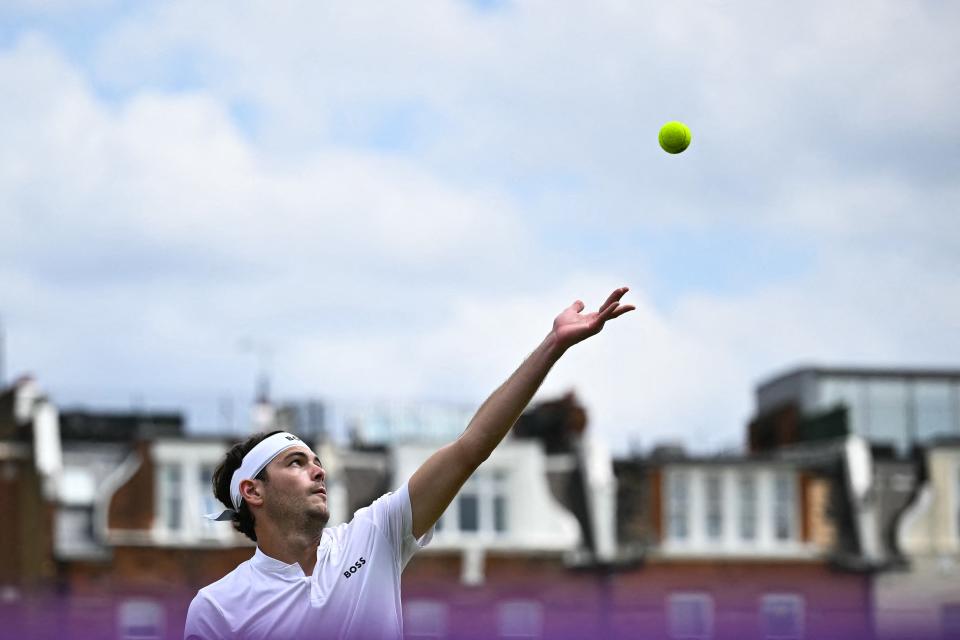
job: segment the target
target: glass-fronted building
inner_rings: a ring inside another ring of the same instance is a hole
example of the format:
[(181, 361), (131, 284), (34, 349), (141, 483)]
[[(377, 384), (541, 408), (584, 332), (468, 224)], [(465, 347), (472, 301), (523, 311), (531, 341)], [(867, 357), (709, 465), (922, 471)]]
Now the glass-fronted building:
[(914, 444), (922, 444), (942, 436), (960, 436), (960, 370), (840, 368), (802, 368), (783, 374), (761, 384), (757, 389), (757, 415), (767, 414), (788, 405), (794, 405), (804, 418), (826, 414), (839, 408), (846, 409), (848, 431), (866, 438), (873, 443), (892, 445), (900, 455), (908, 452)]

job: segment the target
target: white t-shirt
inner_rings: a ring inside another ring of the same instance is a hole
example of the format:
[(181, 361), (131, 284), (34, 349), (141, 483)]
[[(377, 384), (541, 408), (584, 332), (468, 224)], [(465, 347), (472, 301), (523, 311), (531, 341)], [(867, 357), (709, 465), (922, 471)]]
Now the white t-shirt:
[(317, 562), (311, 576), (306, 576), (298, 563), (288, 564), (265, 555), (258, 547), (253, 556), (220, 580), (200, 590), (189, 606), (184, 635), (185, 640), (240, 639), (244, 640), (267, 639), (402, 639), (402, 613), (400, 593), (400, 576), (409, 559), (432, 539), (432, 528), (418, 540), (412, 536), (412, 513), (407, 484), (397, 490), (380, 497), (369, 506), (357, 511), (351, 521), (323, 531), (317, 551)]

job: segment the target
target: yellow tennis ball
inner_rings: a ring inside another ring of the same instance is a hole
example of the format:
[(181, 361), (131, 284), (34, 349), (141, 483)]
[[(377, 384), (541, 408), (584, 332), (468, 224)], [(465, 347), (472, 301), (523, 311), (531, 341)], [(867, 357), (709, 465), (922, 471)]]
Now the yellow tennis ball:
[(677, 154), (682, 152), (689, 146), (692, 137), (690, 129), (683, 123), (675, 121), (667, 122), (660, 130), (658, 138), (660, 146), (667, 152), (673, 154)]

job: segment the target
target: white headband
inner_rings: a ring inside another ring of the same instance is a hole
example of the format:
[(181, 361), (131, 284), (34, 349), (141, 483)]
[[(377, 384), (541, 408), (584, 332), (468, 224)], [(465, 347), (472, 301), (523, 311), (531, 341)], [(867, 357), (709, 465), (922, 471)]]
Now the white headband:
[(225, 510), (218, 514), (205, 514), (206, 519), (217, 521), (230, 520), (239, 508), (243, 500), (240, 490), (240, 483), (246, 479), (253, 479), (279, 454), (286, 449), (303, 444), (299, 437), (285, 432), (279, 432), (264, 439), (250, 450), (243, 458), (241, 465), (232, 475), (230, 486), (230, 495), (234, 508)]

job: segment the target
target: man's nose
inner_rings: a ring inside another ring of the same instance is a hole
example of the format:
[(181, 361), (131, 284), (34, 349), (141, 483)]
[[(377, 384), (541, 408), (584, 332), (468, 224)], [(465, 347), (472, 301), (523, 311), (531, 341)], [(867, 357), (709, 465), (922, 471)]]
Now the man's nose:
[(325, 471), (322, 466), (318, 464), (312, 465), (313, 473), (312, 477), (315, 479), (319, 478), (322, 481), (325, 477)]

